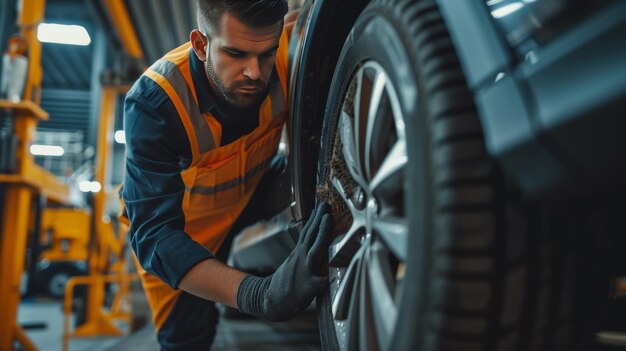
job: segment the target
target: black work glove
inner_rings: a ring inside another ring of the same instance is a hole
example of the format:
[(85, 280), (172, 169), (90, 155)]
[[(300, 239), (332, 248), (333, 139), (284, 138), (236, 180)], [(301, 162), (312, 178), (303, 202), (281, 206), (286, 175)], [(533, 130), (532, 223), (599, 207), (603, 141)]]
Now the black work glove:
[(270, 321), (283, 321), (291, 319), (308, 306), (316, 295), (328, 288), (328, 278), (319, 275), (322, 266), (326, 257), (332, 233), (332, 218), (327, 204), (321, 203), (313, 212), (306, 224), (294, 249), (288, 257), (272, 275), (262, 278), (251, 275), (245, 276), (238, 289), (237, 302), (240, 311)]

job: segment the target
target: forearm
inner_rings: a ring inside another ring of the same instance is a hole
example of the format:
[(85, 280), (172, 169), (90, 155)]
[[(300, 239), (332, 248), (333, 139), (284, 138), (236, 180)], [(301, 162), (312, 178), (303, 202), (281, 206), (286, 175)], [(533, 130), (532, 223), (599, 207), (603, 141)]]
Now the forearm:
[(247, 274), (226, 265), (216, 259), (208, 259), (200, 262), (191, 268), (181, 281), (178, 287), (184, 290), (199, 297), (227, 305), (231, 307), (238, 308), (237, 303), (237, 293), (240, 283)]

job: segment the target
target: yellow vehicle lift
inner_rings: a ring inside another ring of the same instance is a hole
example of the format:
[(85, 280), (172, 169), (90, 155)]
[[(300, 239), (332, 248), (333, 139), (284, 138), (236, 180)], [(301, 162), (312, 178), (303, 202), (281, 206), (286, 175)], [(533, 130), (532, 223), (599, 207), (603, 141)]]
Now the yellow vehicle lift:
[[(63, 350), (68, 350), (69, 338), (78, 337), (111, 336), (124, 334), (113, 322), (119, 320), (131, 323), (132, 315), (125, 308), (124, 302), (130, 291), (130, 282), (138, 280), (138, 274), (129, 274), (125, 251), (126, 235), (128, 228), (124, 223), (118, 222), (118, 226), (113, 226), (111, 220), (107, 220), (104, 212), (105, 204), (112, 197), (117, 197), (117, 194), (108, 194), (103, 190), (94, 196), (93, 215), (96, 220), (94, 240), (91, 244), (88, 264), (90, 275), (83, 277), (74, 277), (69, 280), (66, 289), (64, 309), (63, 342)], [(125, 94), (130, 86), (108, 85), (103, 87), (100, 103), (95, 178), (100, 184), (106, 184), (106, 170), (110, 167), (109, 160), (117, 99), (119, 94)], [(123, 0), (112, 0), (103, 2), (127, 55), (137, 60), (143, 59), (143, 52)], [(88, 285), (86, 322), (73, 331), (70, 330), (69, 316), (72, 310), (73, 288), (78, 285)], [(110, 283), (118, 283), (118, 290), (108, 311), (104, 306), (105, 294), (105, 286)]]
[[(131, 323), (132, 315), (124, 303), (130, 290), (130, 282), (138, 279), (137, 274), (129, 274), (128, 269), (126, 250), (126, 233), (128, 228), (123, 225), (114, 226), (113, 221), (105, 212), (105, 203), (117, 195), (112, 193), (108, 194), (104, 189), (94, 195), (93, 214), (95, 221), (95, 231), (90, 244), (88, 263), (89, 275), (70, 278), (66, 287), (64, 310), (63, 337), (63, 350), (67, 350), (70, 337), (116, 336), (123, 335), (123, 331), (114, 324), (116, 320)], [(117, 97), (119, 93), (125, 92), (127, 88), (122, 87), (104, 86), (102, 94), (98, 133), (95, 179), (102, 184), (106, 184), (106, 171), (110, 165), (108, 156), (111, 145)], [(73, 290), (76, 285), (87, 285), (87, 306), (85, 322), (71, 332), (69, 318), (72, 310)], [(105, 300), (106, 284), (115, 283), (119, 286), (110, 309), (105, 308)]]
[[(16, 170), (8, 174), (0, 174), (0, 186), (4, 192), (2, 221), (0, 227), (0, 306), (0, 350), (13, 350), (16, 343), (27, 351), (38, 350), (17, 322), (17, 310), (19, 305), (21, 277), (24, 269), (25, 255), (28, 232), (33, 226), (34, 216), (31, 210), (33, 196), (45, 196), (48, 202), (69, 206), (69, 189), (52, 174), (35, 164), (29, 153), (28, 147), (33, 138), (37, 122), (48, 119), (48, 114), (40, 108), (42, 71), (41, 66), (41, 44), (38, 40), (36, 30), (44, 15), (45, 0), (21, 1), (18, 18), (19, 37), (24, 43), (13, 47), (27, 49), (28, 61), (27, 77), (21, 102), (0, 100), (0, 111), (13, 117), (13, 132), (19, 139), (16, 152)], [(63, 338), (66, 350), (68, 338), (78, 336), (119, 335), (120, 330), (111, 322), (115, 319), (129, 319), (129, 315), (123, 308), (123, 298), (128, 291), (129, 282), (138, 277), (128, 275), (124, 256), (125, 228), (121, 225), (114, 228), (110, 220), (105, 219), (104, 208), (108, 196), (104, 190), (95, 195), (93, 213), (96, 225), (88, 253), (89, 276), (72, 278), (67, 284), (66, 305), (66, 317), (71, 309), (72, 287), (81, 284), (88, 284), (86, 321), (72, 333), (68, 329), (69, 322), (66, 318)], [(103, 91), (98, 139), (98, 155), (95, 175), (97, 181), (104, 185), (110, 143), (116, 95), (128, 88), (105, 87)], [(143, 54), (133, 27), (122, 0), (104, 1), (127, 55), (140, 60)], [(104, 303), (105, 284), (114, 282), (119, 283), (119, 289), (109, 310), (105, 312)]]
[(30, 224), (34, 219), (31, 210), (33, 195), (44, 195), (51, 201), (63, 204), (69, 203), (67, 186), (61, 183), (51, 174), (35, 164), (29, 153), (28, 147), (33, 137), (38, 120), (46, 120), (49, 115), (39, 107), (42, 75), (41, 64), (41, 46), (36, 36), (36, 27), (43, 17), (44, 11), (44, 0), (23, 1), (18, 18), (19, 37), (28, 49), (28, 63), (27, 76), (22, 102), (0, 100), (0, 108), (4, 114), (13, 116), (13, 133), (19, 137), (17, 148), (15, 173), (7, 174), (0, 174), (0, 183), (4, 190), (4, 209), (3, 218), (0, 228), (0, 302), (0, 350), (12, 350), (15, 342), (19, 343), (25, 350), (37, 350), (17, 322), (17, 310), (20, 298), (20, 286), (25, 258), (25, 250)]
[(87, 249), (89, 236), (87, 234), (90, 230), (91, 213), (87, 210), (83, 209), (65, 208), (47, 208), (43, 211), (41, 228), (42, 228), (39, 240), (40, 243), (45, 243), (49, 248), (42, 253), (40, 259), (42, 261), (79, 261), (86, 262), (88, 257)]
[(39, 224), (35, 223), (32, 231), (33, 235), (29, 240), (27, 251), (27, 278), (25, 292), (30, 295), (42, 292), (49, 296), (60, 298), (64, 297), (67, 280), (74, 275), (83, 275), (87, 273), (86, 266), (88, 255), (88, 249), (92, 224), (92, 214), (90, 209), (85, 208), (46, 206), (40, 202), (38, 208), (41, 214)]

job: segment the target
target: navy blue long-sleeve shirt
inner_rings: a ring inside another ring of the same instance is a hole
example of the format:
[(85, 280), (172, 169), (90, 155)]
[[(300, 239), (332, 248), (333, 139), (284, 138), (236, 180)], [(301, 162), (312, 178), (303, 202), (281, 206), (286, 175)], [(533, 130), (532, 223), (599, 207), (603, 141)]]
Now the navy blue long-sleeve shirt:
[[(142, 267), (176, 289), (184, 276), (199, 261), (215, 257), (206, 248), (191, 239), (184, 230), (185, 220), (182, 205), (185, 188), (180, 173), (191, 164), (192, 154), (186, 132), (173, 104), (163, 89), (148, 77), (142, 75), (127, 94), (124, 109), (124, 128), (126, 135), (126, 173), (122, 194), (130, 224), (130, 243)], [(203, 64), (191, 49), (189, 53), (190, 68), (201, 112), (211, 112), (222, 126), (222, 137), (218, 145), (225, 145), (254, 130), (258, 125), (258, 105), (244, 111), (232, 109), (217, 99), (208, 82)]]

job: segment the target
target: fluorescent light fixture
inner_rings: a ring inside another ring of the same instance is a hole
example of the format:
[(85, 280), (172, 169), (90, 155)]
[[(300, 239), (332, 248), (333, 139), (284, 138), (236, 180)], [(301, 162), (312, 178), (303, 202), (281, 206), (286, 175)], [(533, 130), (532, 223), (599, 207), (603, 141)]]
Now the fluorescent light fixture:
[(42, 23), (38, 25), (37, 37), (40, 42), (86, 46), (91, 43), (91, 39), (88, 33), (84, 27), (77, 25), (67, 25), (51, 23)]
[(102, 187), (100, 183), (96, 181), (92, 181), (91, 184), (91, 192), (95, 193), (99, 192), (102, 188)]
[(508, 15), (518, 10), (524, 6), (525, 5), (521, 2), (516, 2), (509, 4), (499, 8), (491, 12), (491, 15), (495, 18), (500, 18)]
[(64, 151), (63, 147), (59, 146), (47, 145), (40, 145), (34, 144), (30, 146), (30, 152), (32, 155), (39, 156), (52, 156), (56, 157), (64, 155)]
[(115, 141), (120, 144), (125, 144), (125, 133), (123, 130), (119, 130), (115, 132), (114, 137)]
[(100, 191), (101, 191), (102, 187), (100, 183), (96, 181), (92, 181), (84, 180), (79, 183), (79, 190), (83, 192), (89, 192), (96, 193)]
[(82, 192), (90, 192), (91, 186), (91, 182), (87, 180), (83, 181), (82, 180), (79, 184), (79, 190)]

